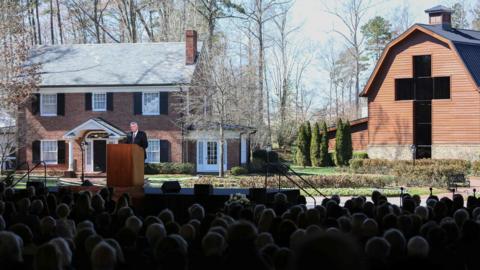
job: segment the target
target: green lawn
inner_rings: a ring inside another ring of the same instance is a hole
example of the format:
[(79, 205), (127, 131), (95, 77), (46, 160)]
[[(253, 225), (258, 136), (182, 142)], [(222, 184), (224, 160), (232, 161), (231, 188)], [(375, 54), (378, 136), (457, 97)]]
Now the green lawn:
[(311, 175), (328, 175), (337, 174), (340, 172), (338, 172), (336, 167), (305, 167), (293, 165), (290, 167), (296, 172), (300, 174)]
[[(400, 194), (400, 188), (390, 188), (381, 189), (371, 188), (323, 188), (317, 189), (322, 193), (327, 196), (337, 195), (342, 196), (371, 196), (372, 192), (376, 190), (380, 191), (384, 195), (388, 197), (398, 197)], [(403, 192), (412, 195), (418, 195), (422, 196), (431, 194), (428, 187), (409, 187)], [(434, 189), (432, 194), (436, 195), (448, 193), (449, 191), (445, 189)], [(308, 188), (310, 189), (306, 189), (307, 192), (314, 196), (320, 195), (312, 189)], [(302, 191), (301, 192), (302, 195), (306, 195), (306, 193)]]

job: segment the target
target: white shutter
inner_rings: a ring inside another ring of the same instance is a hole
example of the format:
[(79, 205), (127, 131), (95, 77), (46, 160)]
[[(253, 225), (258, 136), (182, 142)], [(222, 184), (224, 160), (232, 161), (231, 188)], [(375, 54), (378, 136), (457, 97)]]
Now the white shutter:
[(224, 163), (226, 166), (227, 162), (227, 143), (226, 140), (223, 144), (223, 151)]

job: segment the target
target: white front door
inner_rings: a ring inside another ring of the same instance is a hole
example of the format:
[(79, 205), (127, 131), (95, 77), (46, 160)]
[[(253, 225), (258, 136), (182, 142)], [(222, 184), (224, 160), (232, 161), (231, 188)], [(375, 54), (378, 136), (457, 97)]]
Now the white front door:
[[(219, 170), (218, 164), (220, 163), (220, 142), (212, 140), (198, 140), (197, 143), (197, 172), (218, 172)], [(227, 167), (227, 145), (228, 144), (224, 143), (224, 171)]]

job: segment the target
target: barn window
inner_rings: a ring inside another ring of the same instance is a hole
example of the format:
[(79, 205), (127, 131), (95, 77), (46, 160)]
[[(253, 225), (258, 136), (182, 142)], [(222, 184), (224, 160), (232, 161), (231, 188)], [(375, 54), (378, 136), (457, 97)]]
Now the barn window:
[(433, 97), (433, 78), (415, 78), (415, 100), (431, 100)]
[(414, 94), (413, 79), (411, 78), (404, 78), (400, 79), (395, 79), (395, 100), (411, 100), (414, 98)]
[(450, 99), (450, 77), (435, 77), (434, 80), (434, 93), (433, 98), (436, 99)]
[(421, 55), (419, 56), (413, 56), (413, 73), (415, 78), (422, 77), (430, 77), (431, 75), (431, 56), (429, 55)]

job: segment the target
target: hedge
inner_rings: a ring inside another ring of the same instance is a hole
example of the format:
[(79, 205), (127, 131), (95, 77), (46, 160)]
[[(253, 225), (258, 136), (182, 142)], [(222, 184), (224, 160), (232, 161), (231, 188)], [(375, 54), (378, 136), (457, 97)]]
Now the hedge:
[(195, 174), (195, 165), (191, 163), (173, 163), (168, 162), (164, 163), (158, 163), (152, 164), (150, 163), (145, 165), (145, 174)]
[(412, 161), (394, 161), (379, 159), (352, 159), (350, 162), (350, 172), (357, 174), (376, 174), (391, 175), (395, 177), (396, 183), (400, 185), (417, 186), (426, 186), (445, 187), (450, 176), (457, 174), (462, 174), (466, 175), (470, 173), (471, 162), (464, 160), (438, 160), (426, 159), (416, 160), (414, 166)]
[[(394, 179), (390, 176), (366, 175), (357, 175), (344, 174), (340, 175), (331, 175), (325, 176), (317, 175), (301, 176), (317, 188), (382, 188), (394, 185)], [(211, 184), (215, 187), (236, 187), (241, 188), (264, 187), (265, 180), (265, 176), (252, 176), (237, 178), (220, 178), (213, 176), (203, 176), (198, 179), (186, 180), (182, 180), (182, 187), (193, 187), (194, 184)], [(282, 188), (298, 188), (285, 177), (280, 177), (280, 184)], [(268, 177), (267, 183), (269, 188), (278, 188), (278, 176), (273, 177)], [(310, 188), (310, 186), (300, 181), (300, 179), (295, 178), (302, 188)]]
[(248, 174), (248, 169), (243, 167), (237, 166), (231, 168), (230, 173), (233, 175), (243, 175)]

